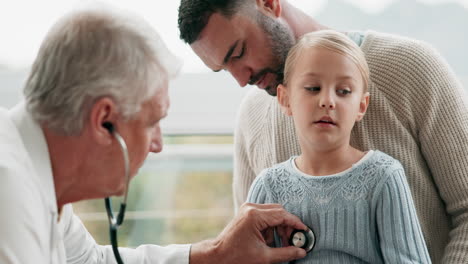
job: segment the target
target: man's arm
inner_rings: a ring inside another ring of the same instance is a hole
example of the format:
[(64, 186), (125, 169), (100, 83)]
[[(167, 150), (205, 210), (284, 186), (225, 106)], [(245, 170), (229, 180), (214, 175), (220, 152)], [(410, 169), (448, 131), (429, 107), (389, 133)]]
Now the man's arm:
[(261, 113), (265, 111), (265, 100), (260, 100), (264, 97), (258, 96), (258, 92), (262, 92), (264, 91), (251, 90), (244, 98), (239, 108), (237, 116), (234, 137), (234, 154), (233, 185), (234, 208), (237, 211), (241, 205), (245, 202), (251, 185), (257, 176), (253, 167), (253, 157), (256, 157), (255, 151), (259, 146), (258, 138), (261, 137), (261, 134), (266, 132), (264, 125), (265, 120)]
[[(255, 204), (246, 204), (241, 206), (237, 215), (216, 239), (208, 240), (191, 245), (172, 245), (165, 247), (154, 245), (144, 245), (134, 249), (118, 248), (125, 263), (130, 264), (134, 263), (143, 264), (161, 264), (165, 263), (176, 264), (188, 263), (192, 264), (203, 263), (207, 264), (214, 263), (234, 264), (243, 263), (274, 263), (302, 258), (306, 255), (305, 251), (297, 247), (270, 248), (264, 239), (263, 232), (276, 226), (292, 229), (302, 229), (306, 228), (297, 217), (285, 211), (280, 205), (274, 204), (259, 205)], [(114, 255), (110, 246), (99, 246), (87, 231), (79, 219), (72, 212), (71, 205), (68, 208), (64, 208), (62, 221), (66, 223), (64, 240), (67, 256), (67, 263), (86, 264), (94, 264), (98, 263), (107, 264), (115, 263)]]
[(243, 129), (247, 129), (248, 128), (238, 125), (234, 136), (234, 158), (233, 181), (233, 194), (234, 206), (236, 213), (239, 208), (246, 200), (248, 193), (250, 187), (256, 176), (254, 171), (249, 162), (249, 154), (248, 150), (251, 146), (247, 145), (246, 139), (243, 133)]
[(260, 171), (277, 163), (276, 157), (276, 153), (273, 153), (274, 148), (273, 143), (274, 132), (272, 129), (276, 123), (271, 115), (272, 107), (272, 103), (276, 103), (276, 98), (270, 96), (260, 89), (251, 89), (244, 98), (239, 108), (234, 135), (234, 160), (233, 183), (233, 192), (235, 209), (238, 209), (246, 200), (251, 185)]
[(411, 82), (418, 84), (417, 88), (409, 91), (414, 110), (415, 120), (421, 149), (442, 199), (445, 203), (446, 212), (451, 218), (453, 227), (450, 233), (450, 239), (444, 253), (443, 263), (465, 263), (468, 258), (468, 105), (466, 92), (461, 85), (448, 65), (436, 51), (423, 44), (417, 56), (413, 56), (415, 70)]
[[(114, 255), (111, 246), (104, 246), (98, 245), (77, 216), (73, 214), (72, 205), (66, 205), (63, 209), (61, 221), (64, 221), (64, 240), (67, 257), (67, 263), (72, 264), (116, 264)], [(135, 263), (142, 264), (171, 264), (175, 263), (179, 264), (188, 263), (190, 250), (190, 245), (170, 245), (165, 247), (154, 245), (142, 245), (135, 249), (127, 248), (118, 248), (124, 263), (129, 264)]]

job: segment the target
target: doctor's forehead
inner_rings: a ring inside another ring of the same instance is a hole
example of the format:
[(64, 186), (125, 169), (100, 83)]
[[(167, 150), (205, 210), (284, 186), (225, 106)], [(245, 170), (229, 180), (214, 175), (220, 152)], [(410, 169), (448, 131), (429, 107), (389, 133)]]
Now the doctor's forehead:
[(168, 82), (165, 82), (157, 91), (153, 98), (149, 100), (150, 105), (149, 105), (152, 117), (159, 119), (166, 117), (170, 106), (170, 100), (168, 90)]

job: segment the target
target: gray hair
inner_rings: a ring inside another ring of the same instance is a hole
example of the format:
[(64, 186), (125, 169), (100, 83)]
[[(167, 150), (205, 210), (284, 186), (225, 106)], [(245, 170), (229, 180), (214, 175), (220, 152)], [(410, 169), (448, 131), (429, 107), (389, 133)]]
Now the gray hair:
[(130, 119), (140, 111), (141, 104), (155, 94), (169, 79), (176, 75), (180, 67), (180, 61), (171, 54), (155, 30), (145, 21), (129, 14), (124, 14), (119, 10), (106, 8), (83, 9), (72, 13), (59, 20), (48, 33), (42, 44), (24, 88), (27, 108), (35, 121), (46, 124), (48, 128), (66, 135), (76, 135), (80, 133), (92, 107), (99, 98), (108, 97), (115, 101), (119, 112), (126, 119)]

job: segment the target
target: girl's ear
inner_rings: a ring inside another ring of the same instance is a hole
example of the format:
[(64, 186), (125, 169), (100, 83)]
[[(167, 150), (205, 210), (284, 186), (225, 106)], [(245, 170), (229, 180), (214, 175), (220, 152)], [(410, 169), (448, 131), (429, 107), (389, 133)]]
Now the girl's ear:
[(369, 92), (367, 92), (362, 96), (361, 101), (359, 107), (359, 112), (357, 116), (356, 121), (358, 121), (362, 120), (367, 110), (369, 104), (370, 96)]
[(292, 113), (289, 102), (289, 95), (288, 93), (289, 91), (287, 87), (281, 84), (279, 84), (277, 88), (277, 97), (278, 101), (281, 106), (283, 113), (289, 116), (292, 116)]

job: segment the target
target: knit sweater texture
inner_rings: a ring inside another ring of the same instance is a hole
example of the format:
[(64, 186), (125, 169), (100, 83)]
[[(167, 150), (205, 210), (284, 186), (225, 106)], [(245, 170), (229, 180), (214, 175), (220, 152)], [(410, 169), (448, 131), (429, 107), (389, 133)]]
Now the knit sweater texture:
[(431, 263), (418, 220), (413, 202), (403, 169), (400, 163), (391, 157), (379, 151), (369, 151), (361, 160), (348, 169), (340, 173), (324, 176), (311, 176), (299, 171), (295, 164), (295, 157), (262, 171), (255, 180), (250, 190), (247, 200), (254, 203), (281, 203), (285, 209), (296, 215), (313, 230), (316, 240), (314, 248), (307, 256), (295, 263), (340, 263), (344, 264), (359, 263)]
[[(426, 243), (433, 263), (468, 263), (468, 107), (467, 94), (444, 59), (429, 45), (419, 41), (397, 36), (369, 31), (365, 35), (361, 48), (365, 54), (370, 70), (370, 103), (364, 119), (356, 124), (351, 135), (351, 146), (361, 150), (378, 149), (388, 154), (401, 162), (404, 168)], [(235, 134), (235, 146), (233, 192), (236, 207), (246, 201), (248, 191), (255, 177), (263, 170), (301, 153), (292, 118), (283, 114), (278, 104), (277, 99), (258, 89), (252, 89), (243, 100), (238, 115)]]

